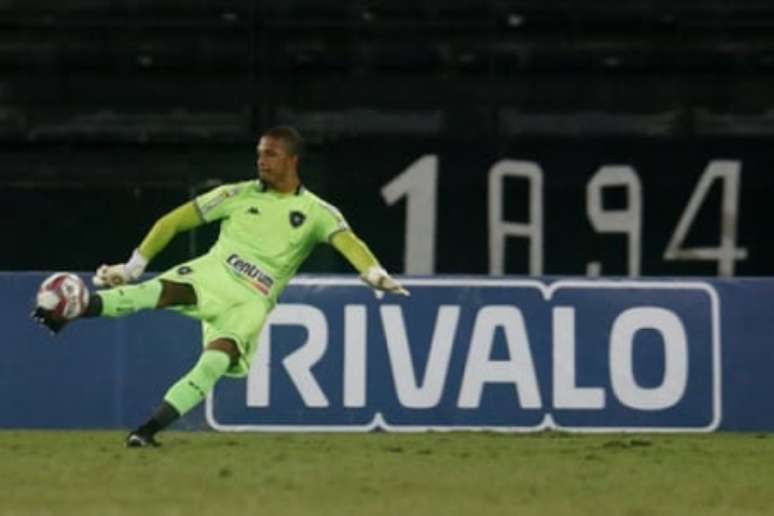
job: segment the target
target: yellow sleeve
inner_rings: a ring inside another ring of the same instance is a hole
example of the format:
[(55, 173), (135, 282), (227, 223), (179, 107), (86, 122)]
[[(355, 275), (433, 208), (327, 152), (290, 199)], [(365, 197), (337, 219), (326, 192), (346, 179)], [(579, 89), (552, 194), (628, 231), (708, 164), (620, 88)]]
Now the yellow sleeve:
[(193, 202), (188, 202), (171, 211), (157, 220), (151, 229), (147, 234), (138, 248), (139, 253), (147, 260), (149, 261), (165, 247), (177, 233), (192, 229), (203, 224), (204, 222), (198, 213)]
[(352, 265), (361, 274), (373, 266), (379, 266), (379, 262), (365, 243), (361, 240), (350, 230), (343, 230), (333, 235), (331, 239), (331, 243)]

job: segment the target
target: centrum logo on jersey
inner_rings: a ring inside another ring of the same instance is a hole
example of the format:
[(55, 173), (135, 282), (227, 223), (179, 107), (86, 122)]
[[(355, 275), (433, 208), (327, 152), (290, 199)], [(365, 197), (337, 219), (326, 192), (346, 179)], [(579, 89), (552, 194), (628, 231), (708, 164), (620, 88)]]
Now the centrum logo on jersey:
[(247, 278), (255, 288), (267, 296), (274, 282), (274, 279), (255, 265), (241, 258), (236, 254), (232, 254), (227, 258), (227, 263), (234, 271)]

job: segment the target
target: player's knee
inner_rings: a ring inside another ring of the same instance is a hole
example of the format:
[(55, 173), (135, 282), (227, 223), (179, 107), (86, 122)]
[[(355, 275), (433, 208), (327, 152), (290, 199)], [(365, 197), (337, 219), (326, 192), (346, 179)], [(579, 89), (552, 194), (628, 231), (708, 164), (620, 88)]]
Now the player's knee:
[(157, 307), (162, 308), (170, 306), (188, 305), (192, 305), (196, 304), (197, 300), (195, 291), (190, 285), (161, 280), (162, 288), (161, 294), (159, 298)]
[(226, 353), (229, 357), (231, 365), (235, 365), (238, 361), (241, 355), (237, 344), (231, 339), (222, 338), (209, 342), (206, 346), (206, 350), (217, 350)]

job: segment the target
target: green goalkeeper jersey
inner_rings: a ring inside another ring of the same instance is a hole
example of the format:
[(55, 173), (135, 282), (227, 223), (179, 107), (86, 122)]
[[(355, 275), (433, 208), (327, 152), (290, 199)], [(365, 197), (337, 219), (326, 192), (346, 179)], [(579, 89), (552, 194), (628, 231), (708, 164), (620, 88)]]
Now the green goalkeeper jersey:
[(301, 186), (295, 193), (283, 194), (267, 189), (259, 179), (236, 183), (225, 184), (197, 197), (194, 204), (204, 222), (221, 221), (220, 235), (209, 253), (222, 260), (233, 275), (267, 298), (273, 305), (301, 264), (318, 243), (329, 242), (333, 235), (350, 228), (338, 209)]

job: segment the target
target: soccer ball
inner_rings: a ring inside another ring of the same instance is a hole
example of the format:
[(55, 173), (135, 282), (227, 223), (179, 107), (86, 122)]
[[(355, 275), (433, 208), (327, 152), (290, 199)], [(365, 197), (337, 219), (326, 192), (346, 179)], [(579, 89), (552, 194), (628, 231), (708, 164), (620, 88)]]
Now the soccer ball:
[(55, 273), (44, 280), (37, 293), (37, 307), (50, 311), (53, 319), (62, 321), (74, 319), (83, 313), (89, 301), (89, 291), (83, 281), (76, 275), (69, 273)]

